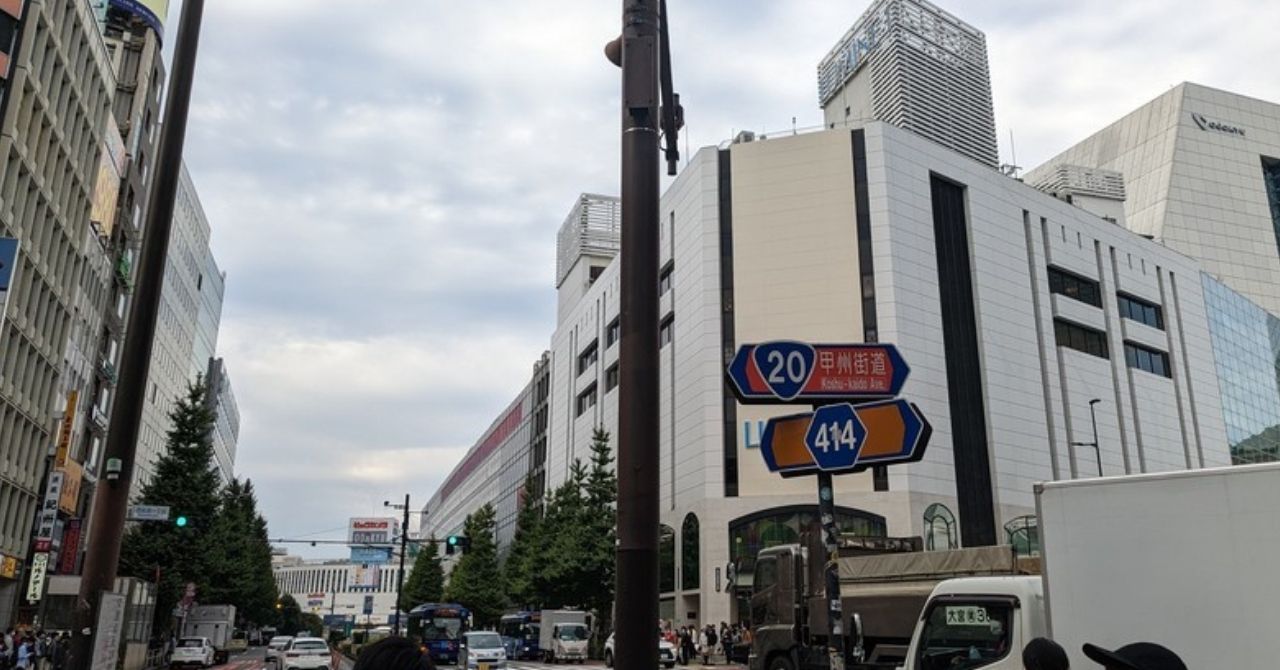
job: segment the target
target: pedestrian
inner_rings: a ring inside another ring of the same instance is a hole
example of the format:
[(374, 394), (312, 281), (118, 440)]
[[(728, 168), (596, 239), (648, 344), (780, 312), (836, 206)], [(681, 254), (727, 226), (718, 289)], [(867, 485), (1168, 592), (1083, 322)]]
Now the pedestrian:
[(1032, 640), (1025, 646), (1022, 652), (1022, 662), (1025, 670), (1069, 670), (1069, 661), (1065, 650), (1055, 642), (1046, 638), (1040, 637)]
[(51, 658), (52, 670), (63, 670), (65, 665), (68, 642), (67, 633), (58, 633), (54, 638), (52, 643)]
[(704, 627), (697, 632), (697, 653), (701, 656), (703, 665), (709, 665), (709, 660), (710, 648), (708, 634), (708, 629)]
[(692, 662), (696, 658), (695, 636), (691, 627), (684, 627), (681, 631), (681, 645), (683, 664), (687, 665)]
[(17, 659), (15, 667), (19, 670), (32, 670), (34, 654), (34, 643), (30, 638), (26, 638), (21, 644), (17, 652)]
[(1108, 670), (1187, 670), (1187, 666), (1176, 653), (1161, 645), (1149, 642), (1135, 642), (1111, 651), (1087, 643), (1082, 647), (1085, 655)]
[(436, 670), (429, 654), (423, 653), (420, 647), (410, 639), (400, 636), (390, 636), (382, 639), (361, 649), (352, 670)]

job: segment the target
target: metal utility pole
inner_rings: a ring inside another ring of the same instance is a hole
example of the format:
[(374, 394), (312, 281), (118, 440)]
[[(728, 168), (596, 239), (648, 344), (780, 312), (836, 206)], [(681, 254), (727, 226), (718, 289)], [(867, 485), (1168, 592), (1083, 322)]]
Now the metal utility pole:
[(621, 37), (605, 47), (606, 56), (622, 69), (620, 337), (619, 374), (617, 553), (615, 655), (618, 670), (650, 670), (659, 662), (655, 634), (658, 618), (659, 434), (659, 210), (659, 133), (664, 130), (669, 174), (674, 174), (678, 153), (677, 135), (682, 115), (677, 98), (672, 92), (665, 0), (623, 0), (623, 29)]
[(828, 652), (830, 667), (834, 670), (845, 670), (845, 633), (843, 629), (844, 619), (837, 564), (839, 545), (839, 530), (835, 520), (833, 477), (831, 473), (826, 471), (818, 471), (817, 476), (820, 520), (823, 531), (824, 547), (827, 553), (824, 570), (825, 591), (828, 602)]
[(76, 626), (67, 670), (87, 670), (90, 666), (95, 620), (102, 594), (114, 590), (143, 407), (172, 224), (176, 193), (179, 181), (204, 0), (184, 0), (154, 171), (154, 178), (146, 214), (137, 280), (120, 363), (120, 369), (105, 448), (105, 468), (102, 482), (97, 486), (92, 523), (93, 540), (87, 548), (76, 611)]
[(405, 494), (405, 500), (403, 505), (394, 505), (384, 500), (384, 507), (403, 509), (403, 516), (400, 539), (399, 571), (397, 577), (395, 614), (392, 634), (399, 637), (401, 628), (402, 597), (404, 580), (405, 564), (405, 559), (407, 551), (407, 542), (410, 508), (410, 494)]

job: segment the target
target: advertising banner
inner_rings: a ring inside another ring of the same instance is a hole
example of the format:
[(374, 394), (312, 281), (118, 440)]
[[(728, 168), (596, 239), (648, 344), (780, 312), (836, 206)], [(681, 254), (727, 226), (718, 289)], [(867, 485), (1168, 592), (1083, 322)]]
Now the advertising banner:
[(8, 579), (15, 579), (17, 575), (18, 561), (17, 557), (6, 555), (0, 555), (0, 577)]
[(34, 554), (32, 565), (27, 596), (27, 600), (32, 603), (36, 603), (40, 601), (43, 596), (49, 560), (49, 554), (43, 552)]
[(59, 499), (59, 509), (70, 516), (77, 513), (83, 474), (83, 466), (75, 460), (68, 459), (66, 463), (62, 468), (64, 475), (62, 489)]
[(375, 564), (360, 564), (353, 567), (353, 579), (350, 585), (352, 589), (363, 589), (374, 590), (380, 587), (381, 567)]
[(91, 220), (102, 237), (110, 238), (116, 220), (118, 200), (122, 178), (126, 168), (126, 154), (123, 140), (116, 125), (108, 123), (105, 139), (101, 149), (93, 195), (91, 210)]
[(50, 551), (58, 518), (58, 508), (65, 475), (61, 470), (56, 470), (50, 473), (46, 492), (46, 496), (39, 511), (36, 538), (36, 551), (41, 552)]
[(391, 544), (398, 526), (398, 521), (393, 518), (351, 518), (349, 525), (349, 544)]
[(76, 410), (78, 406), (78, 390), (71, 390), (68, 395), (62, 420), (59, 425), (54, 467), (59, 469), (65, 466), (68, 458), (72, 437)]
[(0, 324), (4, 319), (9, 289), (15, 278), (19, 241), (13, 238), (0, 237)]
[(78, 518), (68, 520), (64, 528), (59, 560), (56, 573), (66, 575), (75, 574), (81, 535), (82, 520)]
[(168, 11), (170, 0), (110, 0), (110, 6), (132, 13), (140, 18), (156, 31), (157, 35), (163, 39), (163, 30)]
[(392, 557), (392, 548), (388, 547), (353, 546), (350, 550), (350, 560), (352, 563), (367, 564), (385, 564), (390, 562)]

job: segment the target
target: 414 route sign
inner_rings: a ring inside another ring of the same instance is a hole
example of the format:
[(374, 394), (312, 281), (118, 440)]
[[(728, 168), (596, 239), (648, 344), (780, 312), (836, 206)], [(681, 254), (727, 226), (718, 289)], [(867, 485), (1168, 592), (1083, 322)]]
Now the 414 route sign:
[(855, 405), (844, 403), (822, 407), (813, 412), (768, 419), (760, 441), (760, 451), (769, 470), (787, 477), (811, 474), (821, 470), (836, 474), (862, 471), (874, 466), (920, 461), (923, 457), (933, 430), (917, 406), (901, 398)]
[(790, 341), (776, 341), (741, 346), (727, 371), (739, 401), (750, 404), (771, 403), (804, 403), (889, 398), (899, 394), (910, 370), (897, 348), (891, 344), (812, 344)]

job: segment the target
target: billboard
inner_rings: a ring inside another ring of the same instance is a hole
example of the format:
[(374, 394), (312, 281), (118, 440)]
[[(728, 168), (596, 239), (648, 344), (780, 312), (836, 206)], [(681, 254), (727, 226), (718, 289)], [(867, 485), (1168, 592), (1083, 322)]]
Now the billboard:
[(374, 590), (380, 587), (381, 581), (381, 570), (379, 565), (375, 564), (359, 564), (353, 567), (353, 578), (349, 588), (356, 589), (361, 589)]
[(132, 13), (140, 18), (156, 31), (157, 35), (162, 38), (164, 22), (166, 20), (170, 1), (166, 0), (110, 0), (110, 6)]
[(109, 238), (113, 230), (117, 214), (118, 198), (122, 179), (127, 167), (127, 160), (125, 146), (116, 124), (107, 124), (103, 145), (100, 154), (91, 208), (91, 221), (101, 236)]
[(72, 434), (78, 402), (79, 391), (73, 389), (68, 394), (63, 416), (60, 421), (56, 447), (55, 468), (63, 468), (67, 462), (72, 439)]
[(80, 544), (82, 521), (76, 517), (68, 521), (64, 528), (57, 572), (64, 575), (75, 574)]
[(62, 489), (59, 499), (59, 509), (69, 515), (75, 515), (77, 511), (84, 468), (77, 461), (68, 459), (62, 469), (64, 476)]
[(350, 518), (348, 542), (352, 544), (391, 544), (395, 540), (398, 523), (395, 518)]
[(356, 546), (350, 547), (350, 561), (353, 563), (364, 564), (385, 564), (391, 561), (392, 553), (392, 548), (388, 547)]
[(12, 238), (0, 237), (0, 322), (3, 322), (9, 289), (15, 277), (15, 272), (19, 247), (19, 240)]

